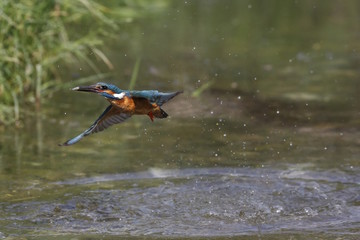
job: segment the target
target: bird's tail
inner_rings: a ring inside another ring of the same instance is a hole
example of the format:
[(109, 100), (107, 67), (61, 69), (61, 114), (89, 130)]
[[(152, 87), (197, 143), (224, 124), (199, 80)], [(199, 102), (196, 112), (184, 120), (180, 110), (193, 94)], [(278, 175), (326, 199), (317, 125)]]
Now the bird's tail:
[[(164, 110), (160, 108), (160, 111), (155, 111), (150, 113), (157, 118), (164, 118), (168, 117), (168, 115)], [(149, 115), (152, 121), (154, 119)]]
[(157, 116), (155, 117), (160, 118), (164, 118), (168, 117), (168, 115), (164, 110), (160, 108), (160, 114)]

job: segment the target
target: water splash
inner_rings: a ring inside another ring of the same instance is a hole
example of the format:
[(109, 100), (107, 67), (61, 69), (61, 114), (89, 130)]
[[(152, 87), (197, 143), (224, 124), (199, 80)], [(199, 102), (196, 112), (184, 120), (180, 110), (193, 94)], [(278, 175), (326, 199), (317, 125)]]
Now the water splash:
[[(356, 171), (352, 172), (329, 171), (315, 172), (296, 166), (287, 170), (264, 168), (235, 168), (187, 169), (180, 170), (154, 169), (138, 173), (113, 174), (55, 182), (47, 191), (53, 191), (59, 188), (70, 188), (72, 193), (64, 196), (60, 199), (55, 198), (38, 201), (25, 201), (18, 203), (2, 203), (0, 210), (0, 232), (8, 232), (15, 227), (26, 232), (30, 231), (38, 233), (49, 231), (58, 234), (72, 234), (87, 233), (109, 235), (136, 236), (150, 235), (155, 236), (229, 236), (240, 235), (277, 234), (284, 231), (291, 232), (315, 232), (359, 234), (357, 226), (360, 221), (359, 195), (360, 185), (360, 176)], [(72, 188), (79, 188), (78, 193)]]

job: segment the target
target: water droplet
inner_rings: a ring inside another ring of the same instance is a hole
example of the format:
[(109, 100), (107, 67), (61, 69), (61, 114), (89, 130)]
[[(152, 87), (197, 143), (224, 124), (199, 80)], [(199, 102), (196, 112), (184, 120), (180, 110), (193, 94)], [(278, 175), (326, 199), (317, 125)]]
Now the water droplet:
[(317, 215), (317, 211), (312, 209), (313, 208), (307, 207), (304, 208), (305, 213), (309, 216), (316, 216)]
[(276, 213), (280, 213), (283, 212), (284, 208), (283, 207), (278, 205), (279, 206), (275, 206), (274, 208)]

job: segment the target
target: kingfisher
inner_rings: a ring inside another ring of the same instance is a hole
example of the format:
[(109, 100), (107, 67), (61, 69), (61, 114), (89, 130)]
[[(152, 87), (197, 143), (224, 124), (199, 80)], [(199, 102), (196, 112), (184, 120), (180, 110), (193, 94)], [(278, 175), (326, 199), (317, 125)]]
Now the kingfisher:
[(163, 104), (167, 102), (182, 92), (183, 91), (179, 91), (166, 93), (155, 90), (147, 90), (137, 91), (123, 90), (112, 84), (100, 82), (93, 85), (87, 86), (79, 86), (72, 89), (72, 90), (96, 93), (104, 97), (110, 104), (92, 125), (86, 130), (77, 136), (69, 140), (62, 144), (58, 144), (61, 146), (67, 146), (75, 144), (83, 138), (91, 134), (99, 132), (104, 130), (112, 125), (122, 123), (133, 115), (147, 115), (152, 122), (155, 118), (165, 118), (169, 115), (161, 108)]

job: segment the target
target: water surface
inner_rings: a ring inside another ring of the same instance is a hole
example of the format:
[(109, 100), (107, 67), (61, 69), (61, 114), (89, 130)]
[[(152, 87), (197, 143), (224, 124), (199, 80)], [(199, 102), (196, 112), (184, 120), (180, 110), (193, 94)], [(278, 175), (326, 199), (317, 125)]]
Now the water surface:
[[(151, 122), (148, 117), (136, 116), (124, 123), (101, 133), (87, 137), (72, 147), (56, 146), (90, 126), (108, 104), (99, 96), (65, 90), (56, 93), (34, 114), (31, 108), (20, 129), (2, 127), (0, 141), (0, 238), (21, 237), (40, 239), (94, 239), (143, 238), (225, 238), (237, 237), (245, 239), (357, 239), (360, 227), (360, 167), (359, 96), (359, 53), (358, 14), (352, 10), (359, 6), (358, 1), (348, 1), (346, 5), (336, 1), (308, 1), (284, 3), (280, 1), (176, 1), (164, 5), (156, 15), (148, 15), (119, 33), (119, 41), (108, 40), (108, 53), (116, 68), (108, 80), (126, 90), (135, 60), (142, 57), (136, 89), (156, 89), (164, 91), (184, 90), (184, 94), (178, 96), (163, 108), (171, 115), (168, 119)], [(85, 66), (74, 66), (70, 72), (64, 67), (63, 75), (70, 80), (90, 73)]]

